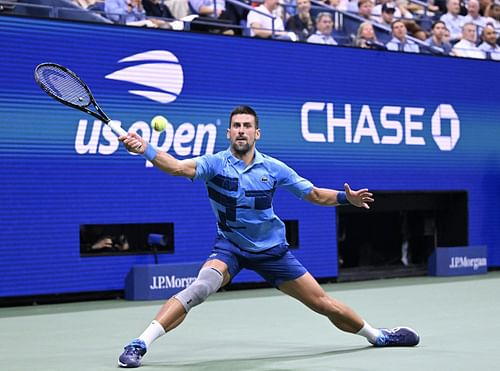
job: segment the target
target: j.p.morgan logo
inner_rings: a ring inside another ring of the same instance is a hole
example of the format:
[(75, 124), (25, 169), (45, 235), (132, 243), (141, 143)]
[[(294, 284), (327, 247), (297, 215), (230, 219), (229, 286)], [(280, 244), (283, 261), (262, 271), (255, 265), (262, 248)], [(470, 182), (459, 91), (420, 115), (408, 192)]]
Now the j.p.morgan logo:
[(477, 270), (481, 267), (486, 267), (487, 265), (487, 258), (481, 257), (483, 258), (469, 258), (466, 256), (454, 256), (456, 257), (451, 257), (450, 260), (449, 268), (452, 269), (469, 268), (473, 268), (473, 270)]
[(163, 50), (152, 50), (146, 52), (135, 54), (117, 61), (119, 63), (130, 62), (134, 62), (134, 65), (123, 68), (105, 76), (104, 78), (129, 82), (140, 85), (151, 89), (129, 90), (131, 94), (142, 96), (148, 99), (164, 104), (170, 103), (176, 100), (183, 88), (184, 76), (182, 67), (177, 58), (173, 53)]
[(164, 275), (166, 276), (161, 275), (161, 276), (152, 276), (152, 282), (150, 286), (150, 290), (167, 289), (183, 289), (187, 287), (193, 283), (197, 279), (194, 276), (190, 277), (177, 277), (174, 275)]

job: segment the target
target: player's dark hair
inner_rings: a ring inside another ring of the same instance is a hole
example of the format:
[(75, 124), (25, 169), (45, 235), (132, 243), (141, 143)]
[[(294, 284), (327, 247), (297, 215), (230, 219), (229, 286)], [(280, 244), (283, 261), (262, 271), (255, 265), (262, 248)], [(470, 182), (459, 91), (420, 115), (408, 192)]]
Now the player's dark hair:
[(257, 114), (254, 109), (253, 110), (250, 106), (244, 105), (242, 105), (235, 108), (234, 108), (230, 115), (229, 126), (230, 127), (231, 126), (232, 118), (234, 115), (241, 114), (247, 114), (251, 115), (255, 117), (255, 125), (257, 130), (259, 127), (259, 120)]

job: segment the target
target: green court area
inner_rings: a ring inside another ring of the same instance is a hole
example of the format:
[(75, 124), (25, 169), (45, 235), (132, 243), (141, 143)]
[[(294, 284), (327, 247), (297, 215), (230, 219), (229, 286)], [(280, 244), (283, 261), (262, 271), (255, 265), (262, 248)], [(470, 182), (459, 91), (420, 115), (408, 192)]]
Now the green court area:
[[(423, 277), (324, 285), (330, 294), (347, 303), (373, 325), (379, 327), (406, 325), (414, 328), (421, 334), (421, 344), (414, 348), (372, 348), (363, 338), (338, 331), (325, 318), (312, 312), (301, 304), (273, 289), (263, 289), (217, 293), (205, 303), (193, 309), (182, 325), (153, 344), (144, 359), (143, 370), (342, 370), (404, 370), (475, 371), (500, 369), (500, 272), (491, 272), (487, 275), (455, 278)], [(159, 309), (161, 302), (129, 302), (122, 300), (46, 305), (0, 309), (0, 327), (3, 341), (0, 350), (0, 369), (6, 371), (55, 370), (68, 371), (81, 371), (117, 370), (117, 359), (124, 345), (143, 330)]]

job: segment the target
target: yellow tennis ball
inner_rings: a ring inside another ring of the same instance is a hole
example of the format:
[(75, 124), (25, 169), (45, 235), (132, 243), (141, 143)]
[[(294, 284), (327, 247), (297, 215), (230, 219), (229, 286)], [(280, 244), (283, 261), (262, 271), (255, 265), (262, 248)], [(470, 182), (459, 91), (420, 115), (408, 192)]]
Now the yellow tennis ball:
[(151, 125), (155, 131), (159, 131), (160, 132), (164, 130), (165, 130), (167, 123), (168, 125), (168, 121), (164, 116), (158, 115), (151, 120)]

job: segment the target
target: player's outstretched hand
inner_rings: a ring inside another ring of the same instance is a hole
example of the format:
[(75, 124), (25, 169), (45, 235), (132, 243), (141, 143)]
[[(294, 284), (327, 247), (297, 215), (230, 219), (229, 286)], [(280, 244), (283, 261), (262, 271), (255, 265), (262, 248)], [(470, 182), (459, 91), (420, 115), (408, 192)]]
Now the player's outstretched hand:
[(351, 190), (351, 189), (348, 183), (344, 183), (344, 187), (348, 201), (353, 205), (357, 207), (362, 207), (368, 209), (370, 208), (369, 203), (374, 203), (373, 194), (369, 192), (366, 188), (355, 191)]
[(145, 151), (148, 144), (147, 143), (141, 136), (136, 133), (132, 132), (130, 132), (125, 135), (119, 137), (119, 140), (122, 141), (125, 147), (128, 151), (132, 153), (143, 154)]

